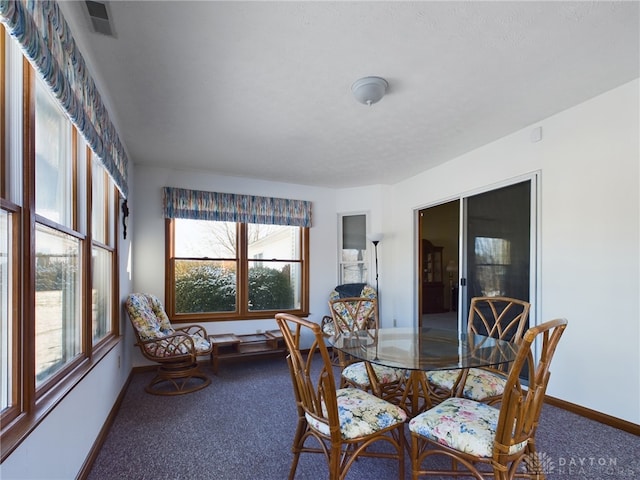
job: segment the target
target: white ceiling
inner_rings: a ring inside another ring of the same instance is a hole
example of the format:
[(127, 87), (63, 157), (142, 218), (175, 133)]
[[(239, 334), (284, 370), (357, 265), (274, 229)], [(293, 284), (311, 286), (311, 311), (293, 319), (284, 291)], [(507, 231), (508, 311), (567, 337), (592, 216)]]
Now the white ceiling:
[[(92, 74), (132, 163), (212, 171), (222, 174), (310, 185), (345, 187), (376, 184), (392, 184), (525, 127), (640, 76), (640, 2), (626, 2), (424, 2), (116, 1), (108, 3), (115, 38), (92, 32), (83, 2), (61, 1), (61, 7)], [(356, 79), (371, 75), (386, 77), (390, 86), (387, 95), (371, 108), (356, 102), (349, 88)]]

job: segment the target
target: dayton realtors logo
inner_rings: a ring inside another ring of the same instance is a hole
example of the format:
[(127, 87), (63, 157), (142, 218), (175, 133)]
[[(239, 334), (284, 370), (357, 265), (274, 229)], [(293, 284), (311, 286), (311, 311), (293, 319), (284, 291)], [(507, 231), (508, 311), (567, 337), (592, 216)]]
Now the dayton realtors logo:
[(555, 472), (555, 464), (552, 458), (543, 452), (537, 452), (535, 453), (526, 455), (523, 462), (525, 466), (527, 473), (539, 475), (543, 478), (542, 475), (550, 474)]
[(585, 476), (601, 478), (609, 476), (618, 478), (623, 477), (635, 477), (637, 473), (632, 469), (618, 464), (618, 459), (614, 457), (584, 456), (573, 456), (567, 457), (565, 456), (553, 457), (544, 452), (535, 452), (537, 453), (525, 455), (523, 462), (525, 468), (528, 474), (539, 475), (541, 479), (544, 475), (551, 474), (555, 477), (565, 476), (570, 477), (581, 476)]

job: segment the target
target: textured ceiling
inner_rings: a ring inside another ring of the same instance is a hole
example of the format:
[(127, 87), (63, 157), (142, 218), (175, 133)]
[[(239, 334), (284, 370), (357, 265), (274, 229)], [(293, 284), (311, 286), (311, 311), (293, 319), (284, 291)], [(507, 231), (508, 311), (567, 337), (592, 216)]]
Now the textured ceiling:
[[(204, 170), (223, 174), (311, 185), (342, 187), (376, 184), (392, 184), (529, 125), (640, 76), (639, 2), (321, 2), (113, 1), (108, 4), (115, 38), (92, 32), (83, 2), (61, 1), (61, 7), (98, 86), (132, 163)], [(367, 75), (383, 76), (390, 84), (387, 95), (371, 108), (356, 102), (349, 88), (356, 79)]]

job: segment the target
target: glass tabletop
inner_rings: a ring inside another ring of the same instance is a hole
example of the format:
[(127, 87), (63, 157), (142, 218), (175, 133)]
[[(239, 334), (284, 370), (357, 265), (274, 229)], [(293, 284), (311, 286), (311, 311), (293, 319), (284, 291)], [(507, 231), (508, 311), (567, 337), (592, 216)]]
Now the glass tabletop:
[(459, 333), (455, 330), (438, 329), (426, 327), (416, 328), (382, 328), (377, 330), (361, 331), (351, 335), (339, 335), (328, 338), (328, 343), (333, 347), (358, 359), (381, 365), (416, 370), (426, 370), (459, 369), (503, 364), (514, 360), (517, 352), (517, 346), (510, 342), (476, 334)]

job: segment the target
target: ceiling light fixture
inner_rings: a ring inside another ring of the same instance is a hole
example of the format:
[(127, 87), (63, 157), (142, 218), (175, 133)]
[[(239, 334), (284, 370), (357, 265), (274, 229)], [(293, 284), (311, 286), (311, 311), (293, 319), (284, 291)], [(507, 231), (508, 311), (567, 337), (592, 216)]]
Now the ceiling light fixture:
[(351, 87), (353, 94), (360, 103), (370, 106), (382, 99), (385, 94), (388, 87), (388, 83), (384, 78), (373, 76), (369, 76), (356, 80)]

